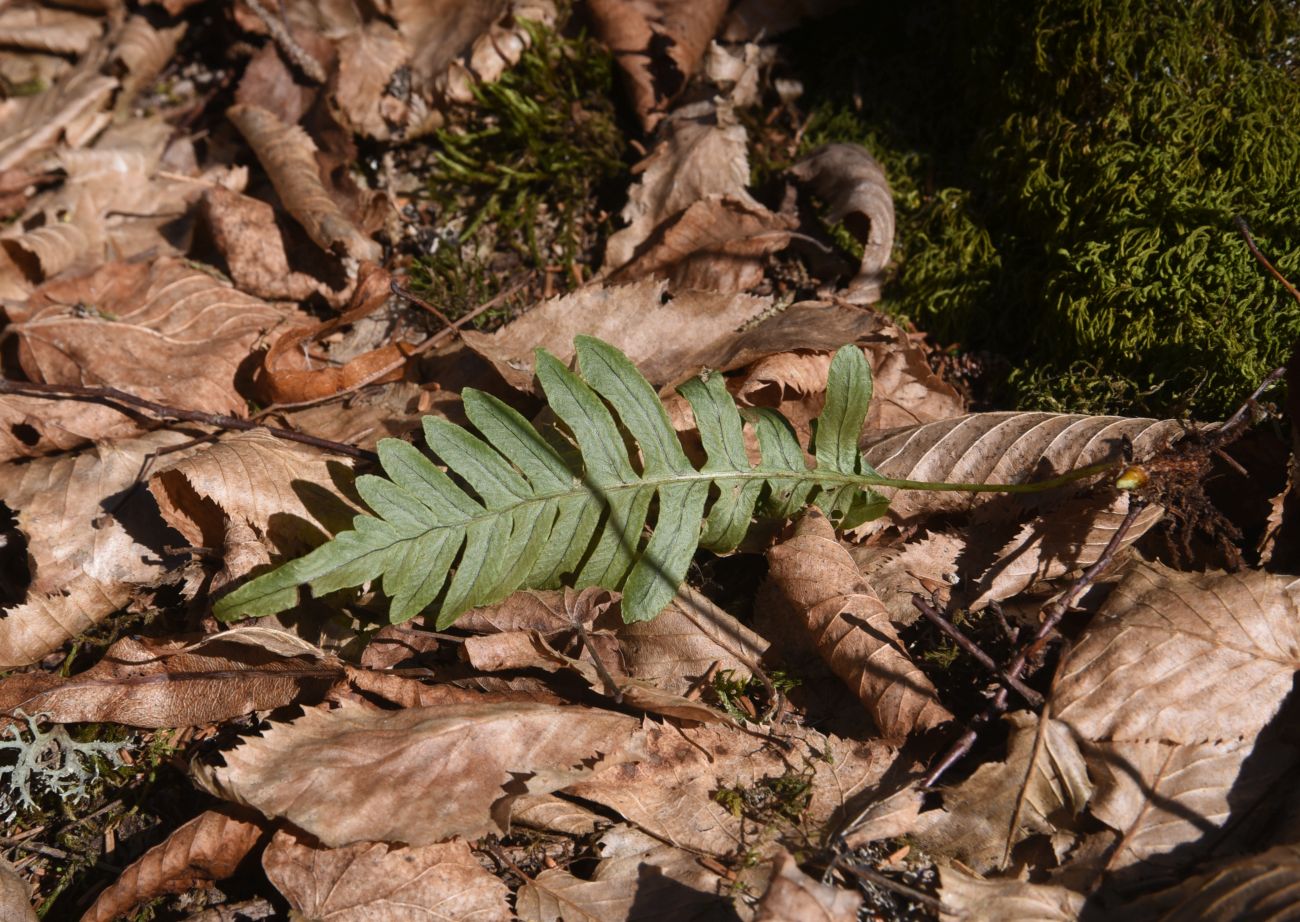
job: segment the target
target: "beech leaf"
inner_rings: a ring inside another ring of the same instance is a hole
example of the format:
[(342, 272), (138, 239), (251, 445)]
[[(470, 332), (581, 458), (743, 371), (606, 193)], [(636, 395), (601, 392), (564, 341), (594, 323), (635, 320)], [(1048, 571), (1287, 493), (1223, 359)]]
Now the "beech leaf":
[(512, 917), (507, 901), (507, 888), (502, 881), (482, 867), (465, 843), (457, 841), (414, 847), (393, 847), (383, 843), (356, 843), (339, 848), (322, 848), (287, 830), (278, 830), (263, 854), (262, 863), (268, 877), (301, 918), (346, 922), (368, 922), (372, 920), (472, 920), (476, 922), (508, 922)]
[(522, 794), (555, 791), (590, 773), (593, 767), (630, 758), (639, 721), (625, 715), (576, 707), (515, 703), (413, 708), (385, 713), (348, 704), (335, 711), (311, 709), (292, 723), (280, 724), (224, 754), (225, 766), (196, 766), (199, 784), (218, 796), (255, 807), (268, 816), (282, 816), (332, 848), (363, 841), (429, 845), (457, 835), (466, 838), (509, 831), (512, 802)]

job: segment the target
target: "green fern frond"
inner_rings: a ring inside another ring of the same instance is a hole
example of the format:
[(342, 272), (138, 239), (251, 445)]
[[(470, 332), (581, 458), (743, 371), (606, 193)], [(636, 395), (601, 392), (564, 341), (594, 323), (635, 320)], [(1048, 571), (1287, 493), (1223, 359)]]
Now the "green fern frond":
[[(382, 440), (377, 448), (386, 477), (359, 476), (356, 489), (374, 514), (357, 516), (349, 530), (306, 555), (250, 581), (216, 603), (218, 618), (267, 615), (293, 607), (303, 584), (319, 595), (381, 579), (391, 603), (391, 620), (401, 622), (434, 605), (441, 628), (470, 608), (499, 601), (518, 589), (567, 585), (622, 589), (625, 620), (648, 620), (658, 614), (677, 592), (697, 547), (725, 553), (740, 544), (756, 512), (785, 518), (814, 502), (843, 528), (883, 514), (889, 502), (870, 486), (966, 489), (971, 485), (927, 485), (882, 478), (863, 461), (857, 446), (871, 396), (871, 372), (860, 348), (845, 346), (831, 363), (824, 411), (816, 424), (812, 468), (788, 421), (770, 409), (740, 411), (718, 375), (688, 382), (680, 388), (693, 410), (707, 460), (699, 470), (691, 464), (653, 388), (621, 351), (592, 337), (575, 340), (581, 377), (544, 350), (537, 352), (536, 375), (561, 428), (556, 433), (577, 448), (573, 463), (522, 416), (494, 396), (468, 388), (462, 394), (466, 414), (482, 438), (444, 419), (424, 418), (425, 440), (445, 471), (406, 441)], [(742, 428), (746, 421), (755, 429), (762, 461), (753, 466), (746, 453)]]

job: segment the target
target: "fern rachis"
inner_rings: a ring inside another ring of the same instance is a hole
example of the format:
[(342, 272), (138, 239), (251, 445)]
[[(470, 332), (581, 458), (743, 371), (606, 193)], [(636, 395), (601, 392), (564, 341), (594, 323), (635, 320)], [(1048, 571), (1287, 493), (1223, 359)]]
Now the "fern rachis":
[[(761, 503), (766, 514), (787, 518), (813, 501), (844, 528), (882, 514), (889, 504), (873, 487), (1022, 492), (1092, 472), (1078, 472), (1056, 481), (1022, 485), (932, 484), (881, 477), (863, 461), (857, 445), (871, 395), (871, 372), (860, 349), (846, 345), (832, 359), (825, 408), (816, 425), (812, 469), (789, 423), (773, 410), (740, 411), (718, 376), (688, 382), (679, 390), (692, 406), (707, 461), (698, 469), (691, 464), (654, 390), (620, 351), (598, 340), (581, 336), (576, 342), (581, 378), (543, 350), (537, 353), (537, 377), (551, 407), (578, 454), (573, 463), (522, 416), (497, 398), (469, 388), (462, 395), (467, 416), (483, 438), (445, 420), (425, 418), (425, 440), (446, 472), (406, 441), (388, 438), (379, 443), (380, 462), (388, 478), (363, 474), (355, 485), (374, 515), (356, 516), (352, 527), (307, 555), (248, 582), (216, 603), (218, 618), (271, 614), (295, 606), (301, 584), (318, 595), (382, 579), (394, 622), (405, 620), (436, 603), (438, 625), (444, 628), (469, 608), (498, 601), (517, 589), (593, 585), (622, 590), (624, 618), (637, 621), (654, 617), (674, 596), (698, 547), (725, 553), (739, 545)], [(743, 425), (755, 427), (762, 461), (752, 466), (745, 451)], [(649, 539), (642, 537), (653, 506), (656, 511)], [(636, 445), (629, 451), (624, 431)]]

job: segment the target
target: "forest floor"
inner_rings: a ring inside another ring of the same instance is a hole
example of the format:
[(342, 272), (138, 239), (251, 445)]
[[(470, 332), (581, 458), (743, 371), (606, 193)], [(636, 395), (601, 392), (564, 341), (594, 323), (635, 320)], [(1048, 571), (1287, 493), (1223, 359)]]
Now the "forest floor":
[[(0, 7), (0, 909), (4, 919), (472, 919), (476, 920), (1282, 918), (1300, 882), (1299, 738), (1291, 692), (1300, 647), (1300, 520), (1281, 368), (1222, 422), (997, 407), (1018, 356), (935, 341), (887, 300), (911, 241), (896, 242), (896, 194), (873, 150), (819, 134), (790, 43), (820, 4), (512, 0), (410, 4), (100, 0), (70, 5), (25, 0)], [(1241, 247), (1269, 285), (1288, 286), (1242, 226)], [(590, 483), (636, 487), (620, 506)]]

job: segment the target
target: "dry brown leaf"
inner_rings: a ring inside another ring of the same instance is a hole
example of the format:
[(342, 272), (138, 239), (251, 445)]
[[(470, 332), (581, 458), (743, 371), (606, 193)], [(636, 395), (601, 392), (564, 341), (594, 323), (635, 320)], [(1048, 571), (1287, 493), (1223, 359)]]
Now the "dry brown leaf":
[(810, 797), (802, 826), (815, 831), (839, 817), (847, 802), (869, 786), (877, 784), (896, 761), (897, 751), (885, 741), (852, 742), (806, 730), (782, 738), (790, 747), (785, 749), (741, 728), (717, 724), (692, 728), (650, 724), (646, 731), (644, 749), (638, 760), (603, 768), (591, 779), (573, 784), (566, 792), (614, 810), (638, 828), (674, 846), (721, 856), (743, 847), (762, 854), (777, 831), (771, 823), (755, 825), (721, 805), (716, 795), (721, 788), (743, 791), (764, 790), (764, 781), (792, 777), (808, 780)]
[(729, 901), (718, 894), (725, 891), (726, 882), (698, 862), (692, 854), (660, 842), (625, 825), (607, 831), (597, 846), (602, 856), (590, 880), (583, 880), (562, 869), (545, 870), (522, 886), (517, 896), (517, 913), (522, 922), (656, 922), (668, 918), (688, 922), (736, 917)]
[(622, 662), (629, 674), (652, 683), (667, 692), (684, 695), (715, 665), (720, 672), (730, 672), (733, 678), (744, 680), (751, 677), (751, 667), (760, 660), (769, 647), (768, 642), (694, 589), (684, 585), (668, 607), (651, 621), (624, 623), (620, 620), (614, 628), (622, 655)]
[(13, 324), (8, 328), (18, 339), (18, 357), (29, 379), (46, 383), (113, 386), (149, 400), (199, 411), (246, 416), (247, 404), (234, 385), (238, 369), (263, 331), (281, 322), (285, 315), (278, 309), (235, 290), (178, 259), (162, 259), (152, 263), (110, 263), (89, 275), (46, 283), (21, 308), (9, 308)]
[(295, 241), (301, 232), (295, 224), (277, 222), (275, 209), (265, 202), (222, 188), (207, 191), (202, 201), (202, 214), (214, 245), (223, 257), (236, 287), (257, 297), (272, 300), (301, 301), (317, 293), (333, 305), (339, 304), (347, 281), (329, 259), (320, 258), (319, 251), (303, 237)]
[(510, 922), (506, 884), (483, 868), (463, 841), (409, 848), (395, 848), (383, 843), (357, 843), (337, 849), (315, 847), (288, 830), (277, 831), (263, 854), (262, 863), (269, 879), (301, 918), (346, 922), (393, 922), (400, 920), (472, 920), (476, 922)]
[(1062, 666), (1052, 700), (1053, 716), (1071, 726), (1082, 739), (1092, 741), (1161, 741), (1187, 744), (1252, 738), (1271, 720), (1290, 691), (1300, 659), (1300, 611), (1297, 604), (1297, 586), (1291, 579), (1259, 571), (1196, 574), (1173, 571), (1158, 564), (1136, 562), (1126, 569), (1120, 582)]
[(863, 246), (863, 254), (858, 272), (849, 282), (844, 297), (858, 303), (873, 303), (879, 300), (893, 246), (895, 219), (892, 194), (884, 170), (865, 148), (855, 144), (835, 143), (818, 148), (791, 167), (790, 173), (826, 204), (826, 220), (842, 224)]
[(98, 17), (85, 16), (69, 10), (56, 9), (46, 6), (16, 6), (0, 11), (0, 33), (6, 45), (67, 55), (83, 54), (100, 37), (104, 22)]
[(0, 858), (0, 917), (13, 922), (37, 922), (38, 917), (31, 903), (31, 893), (28, 885), (8, 861)]
[[(972, 610), (983, 608), (990, 602), (1011, 598), (1039, 581), (1053, 579), (1090, 566), (1102, 555), (1129, 510), (1130, 494), (1092, 494), (1068, 500), (1048, 513), (1025, 523), (995, 555), (994, 561), (970, 589), (975, 594), (966, 605)], [(1163, 519), (1164, 508), (1151, 504), (1140, 511), (1116, 549), (1122, 552)]]
[(944, 531), (929, 533), (900, 547), (863, 545), (850, 546), (849, 551), (867, 581), (890, 613), (890, 619), (896, 624), (909, 625), (920, 615), (912, 600), (915, 594), (944, 603), (950, 600), (954, 588), (962, 583), (961, 560), (968, 550), (968, 538), (953, 532)]
[[(519, 390), (531, 391), (533, 382), (533, 350), (541, 346), (567, 363), (574, 355), (573, 338), (581, 333), (601, 338), (623, 351), (654, 385), (676, 384), (696, 373), (721, 347), (734, 339), (736, 330), (771, 308), (771, 300), (740, 294), (688, 292), (664, 302), (665, 282), (648, 280), (629, 285), (610, 288), (590, 287), (538, 305), (491, 335), (467, 331), (462, 335), (473, 350), (488, 359), (507, 382)], [(676, 335), (678, 330), (691, 330), (689, 338)]]
[(230, 877), (244, 858), (262, 836), (264, 825), (255, 815), (234, 806), (225, 805), (206, 811), (173, 831), (166, 840), (152, 848), (127, 868), (109, 888), (100, 893), (94, 904), (81, 918), (81, 922), (111, 922), (127, 915), (139, 904), (162, 896), (210, 886), (214, 882)]
[(512, 802), (522, 794), (555, 791), (590, 773), (593, 768), (629, 758), (639, 722), (630, 716), (583, 708), (519, 703), (418, 708), (386, 713), (347, 704), (332, 712), (313, 708), (291, 723), (279, 724), (224, 755), (225, 766), (195, 766), (198, 783), (218, 796), (254, 807), (269, 816), (282, 816), (333, 848), (355, 842), (383, 842), (428, 845), (457, 835), (469, 838), (509, 829)]
[[(156, 431), (131, 440), (102, 444), (79, 454), (0, 465), (0, 500), (17, 512), (18, 528), (28, 538), (27, 555), (33, 578), (24, 602), (6, 611), (0, 622), (0, 670), (31, 664), (126, 604), (136, 588), (154, 581), (163, 572), (158, 554), (164, 542), (161, 532), (154, 534), (137, 529), (154, 513), (152, 499), (134, 487), (147, 461), (160, 449), (189, 440), (184, 432)], [(137, 543), (137, 539), (151, 542), (152, 547)], [(122, 522), (134, 523), (130, 533)]]
[[(501, 602), (472, 609), (464, 614), (457, 622), (457, 628), (479, 634), (537, 631), (545, 634), (572, 629), (575, 617), (566, 608), (564, 590), (522, 590), (514, 593)], [(598, 612), (589, 607), (585, 611), (584, 625), (588, 627)], [(610, 594), (611, 601), (617, 596)]]
[[(1179, 438), (1185, 429), (1178, 421), (1031, 412), (990, 412), (932, 422), (899, 431), (867, 435), (861, 442), (865, 458), (882, 476), (911, 480), (986, 483), (1013, 483), (1046, 478), (1106, 460), (1119, 460), (1123, 438), (1132, 440), (1134, 456), (1139, 462)], [(892, 498), (889, 516), (877, 522), (913, 523), (931, 515), (956, 513), (995, 504), (1011, 513), (1061, 502), (1060, 490), (1009, 498), (995, 493), (968, 494), (957, 492), (898, 491), (885, 489), (881, 492)], [(1067, 487), (1072, 493), (1097, 478)]]
[(6, 394), (0, 396), (0, 462), (21, 458), (36, 457), (81, 447), (95, 440), (109, 441), (138, 434), (140, 428), (131, 417), (104, 405), (80, 401), (60, 401), (41, 398)]
[(843, 830), (845, 844), (850, 848), (858, 848), (877, 841), (896, 838), (908, 835), (914, 830), (923, 804), (924, 795), (918, 782), (912, 782), (891, 794), (884, 796), (862, 809)]
[(411, 56), (411, 48), (396, 28), (386, 23), (377, 21), (368, 23), (343, 38), (338, 45), (339, 64), (336, 91), (328, 96), (342, 123), (356, 133), (380, 140), (403, 136), (410, 114), (409, 102), (386, 93), (394, 75)]
[(269, 176), (284, 207), (303, 227), (311, 239), (324, 250), (359, 261), (378, 262), (382, 256), (382, 248), (345, 215), (322, 181), (316, 158), (317, 146), (299, 126), (285, 124), (273, 113), (257, 106), (240, 104), (231, 107), (226, 114), (245, 137)]
[(627, 78), (634, 108), (648, 133), (663, 117), (670, 103), (682, 90), (698, 68), (704, 52), (725, 16), (728, 4), (723, 0), (592, 0), (589, 11), (596, 34), (611, 51)]
[[(105, 132), (91, 149), (62, 149), (52, 158), (65, 175), (62, 184), (33, 198), (18, 221), (0, 232), (0, 243), (9, 261), (22, 275), (9, 286), (26, 284), (28, 288), (64, 272), (94, 270), (107, 260), (126, 261), (145, 252), (154, 257), (178, 253), (188, 234), (187, 210), (202, 188), (202, 184), (181, 182), (159, 175), (172, 128), (156, 118), (128, 121)], [(172, 144), (172, 155), (178, 157), (189, 141), (179, 140)], [(226, 171), (211, 171), (219, 178)]]
[(940, 867), (940, 895), (943, 907), (940, 917), (945, 922), (1006, 922), (1075, 922), (1083, 909), (1087, 897), (1064, 887), (1012, 879), (983, 879), (969, 875), (952, 867)]
[(776, 214), (761, 206), (719, 195), (711, 195), (696, 202), (661, 224), (630, 260), (608, 276), (607, 282), (618, 284), (642, 278), (667, 279), (671, 291), (696, 289), (728, 293), (746, 291), (762, 283), (766, 257), (785, 248), (798, 222), (793, 216)]
[[(879, 317), (874, 329), (862, 335), (860, 343), (873, 371), (873, 394), (864, 431), (928, 422), (952, 417), (965, 411), (959, 395), (931, 371), (921, 350), (912, 347), (901, 329)], [(741, 405), (773, 407), (789, 420), (803, 443), (811, 438), (812, 422), (821, 414), (825, 401), (826, 382), (832, 356), (832, 349), (783, 351), (758, 359), (730, 387)]]
[(231, 719), (258, 710), (268, 710), (297, 702), (311, 704), (319, 701), (331, 684), (344, 676), (344, 666), (335, 658), (290, 635), (267, 628), (241, 628), (208, 637), (193, 645), (122, 638), (111, 646), (96, 665), (72, 678), (44, 672), (23, 673), (0, 680), (0, 712), (41, 713), (54, 723), (107, 722), (146, 728), (183, 727)]
[(890, 620), (889, 611), (861, 575), (849, 552), (836, 540), (834, 530), (825, 517), (813, 511), (805, 515), (792, 538), (768, 551), (770, 584), (789, 611), (788, 617), (805, 626), (822, 658), (859, 698), (884, 736), (898, 737), (931, 728), (952, 718), (927, 677), (909, 659)]
[(1269, 790), (1294, 772), (1300, 753), (1293, 747), (1256, 739), (1177, 744), (1155, 740), (1095, 743), (1086, 750), (1098, 787), (1089, 811), (1119, 834), (1117, 843), (1106, 859), (1104, 868), (1111, 872), (1137, 865), (1127, 877), (1144, 886), (1161, 880), (1176, 881), (1192, 861), (1222, 847), (1219, 840), (1227, 831), (1250, 848), (1259, 843), (1260, 803)]
[(593, 811), (553, 794), (525, 796), (516, 801), (513, 818), (514, 823), (536, 829), (555, 832), (565, 835), (580, 836), (591, 835), (600, 828), (609, 826), (609, 821)]
[(348, 524), (357, 510), (340, 495), (350, 482), (350, 471), (343, 460), (313, 448), (279, 439), (261, 430), (228, 435), (176, 461), (166, 461), (148, 482), (164, 519), (193, 546), (231, 550), (231, 526), (243, 523), (253, 530), (246, 538), (281, 556), (301, 553), (318, 545), (326, 535)]
[(1300, 891), (1300, 845), (1281, 845), (1256, 854), (1238, 858), (1222, 864), (1210, 871), (1190, 878), (1169, 889), (1134, 901), (1116, 910), (1112, 917), (1123, 922), (1241, 922), (1245, 920), (1282, 920), (1294, 917)]
[(638, 167), (642, 172), (640, 179), (629, 191), (629, 199), (620, 216), (629, 225), (612, 235), (606, 245), (603, 272), (611, 272), (631, 262), (660, 225), (697, 203), (710, 197), (723, 198), (760, 213), (765, 209), (745, 191), (749, 178), (746, 131), (732, 118), (708, 105), (678, 115), (669, 123), (665, 138)]
[(323, 362), (309, 356), (309, 344), (322, 339), (339, 329), (350, 326), (355, 330), (389, 302), (391, 278), (386, 271), (372, 264), (364, 264), (348, 308), (344, 313), (323, 323), (291, 329), (278, 337), (264, 356), (256, 381), (259, 394), (270, 403), (294, 404), (326, 399), (371, 383), (387, 383), (402, 379), (406, 358), (412, 347), (406, 342), (391, 342), (334, 363)]
[(51, 148), (63, 137), (74, 147), (89, 141), (78, 128), (80, 120), (99, 114), (118, 85), (115, 79), (100, 74), (92, 57), (88, 56), (78, 67), (62, 76), (56, 86), (37, 95), (9, 100), (0, 106), (0, 171), (18, 166), (33, 156)]
[(858, 893), (829, 886), (813, 879), (802, 872), (789, 852), (782, 849), (775, 858), (771, 883), (757, 906), (755, 922), (856, 922), (864, 898)]
[[(511, 0), (502, 16), (474, 39), (468, 51), (449, 64), (446, 70), (435, 78), (433, 83), (441, 99), (450, 104), (471, 105), (476, 103), (475, 84), (495, 82), (510, 67), (517, 63), (531, 43), (531, 36), (524, 26), (525, 21), (552, 27), (558, 14), (552, 0)], [(457, 8), (457, 19), (464, 19), (464, 6)]]
[(692, 700), (658, 687), (653, 683), (636, 678), (613, 676), (614, 684), (612, 688), (600, 674), (594, 663), (589, 661), (591, 650), (583, 650), (587, 660), (569, 657), (557, 652), (536, 632), (532, 632), (534, 644), (545, 659), (574, 671), (583, 678), (593, 690), (619, 701), (626, 706), (650, 713), (701, 723), (732, 723), (731, 718), (698, 700)]
[(1028, 711), (1016, 711), (1005, 718), (1012, 728), (1005, 761), (983, 763), (965, 782), (944, 791), (944, 809), (921, 814), (910, 835), (926, 849), (960, 859), (966, 865), (980, 871), (1007, 865), (1013, 847), (1031, 834), (1048, 835), (1059, 858), (1078, 833), (1078, 819), (1094, 793), (1084, 756), (1069, 728), (1056, 720), (1042, 720)]
[(119, 107), (131, 100), (138, 91), (146, 87), (166, 66), (171, 59), (188, 26), (184, 21), (164, 29), (155, 29), (144, 16), (135, 15), (128, 17), (119, 35), (111, 56), (124, 67), (126, 72), (122, 82), (122, 92), (119, 98)]

